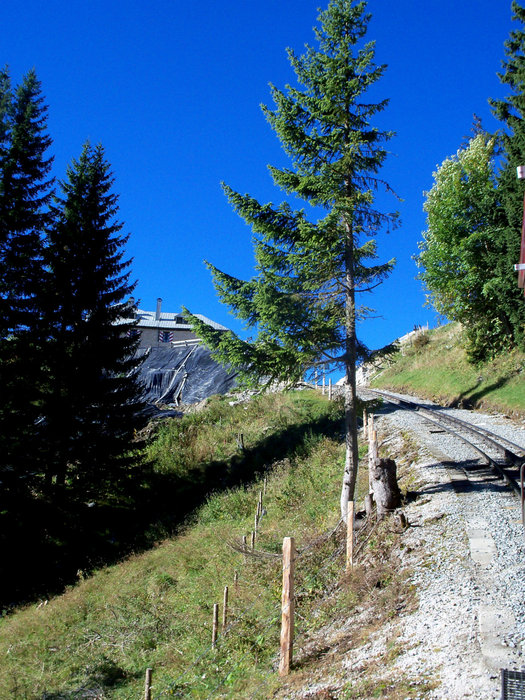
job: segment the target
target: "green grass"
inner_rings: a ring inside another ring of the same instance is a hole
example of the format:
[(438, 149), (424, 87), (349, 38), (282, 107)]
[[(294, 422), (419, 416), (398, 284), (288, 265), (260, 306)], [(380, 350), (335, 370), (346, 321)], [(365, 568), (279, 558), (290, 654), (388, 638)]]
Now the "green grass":
[[(150, 447), (150, 455), (163, 479), (171, 476), (187, 487), (191, 477), (199, 483), (211, 474), (215, 488), (197, 507), (178, 534), (157, 543), (154, 548), (87, 576), (79, 571), (78, 582), (60, 596), (19, 609), (0, 619), (0, 698), (73, 700), (88, 691), (100, 698), (141, 698), (146, 667), (153, 667), (153, 697), (206, 698), (270, 697), (280, 684), (275, 668), (280, 634), (281, 561), (277, 557), (244, 555), (239, 549), (243, 537), (252, 531), (257, 500), (265, 485), (264, 510), (255, 549), (279, 555), (284, 536), (294, 536), (300, 555), (296, 571), (297, 610), (296, 629), (298, 657), (302, 644), (338, 614), (344, 621), (355, 605), (377, 605), (377, 621), (387, 615), (397, 597), (405, 595), (403, 577), (387, 555), (396, 536), (373, 537), (368, 563), (352, 577), (344, 577), (344, 528), (325, 538), (339, 521), (339, 498), (344, 457), (341, 429), (342, 406), (310, 391), (261, 396), (246, 404), (229, 406), (226, 399), (214, 398), (203, 412), (164, 424)], [(222, 603), (224, 587), (229, 586), (231, 629), (219, 638), (216, 650), (210, 649), (213, 603)], [(298, 681), (317, 661), (306, 657), (288, 681)], [(368, 487), (368, 474), (362, 469), (358, 486), (361, 497)], [(236, 446), (239, 431), (244, 434), (244, 454)], [(339, 594), (327, 598), (326, 591), (338, 584)], [(363, 643), (363, 630), (354, 643)]]
[(424, 336), (429, 342), (418, 342), (403, 348), (393, 356), (391, 364), (373, 378), (370, 386), (408, 392), (446, 404), (504, 412), (517, 416), (525, 416), (525, 354), (515, 351), (500, 356), (489, 362), (474, 366), (467, 362), (461, 339), (461, 330), (457, 324), (450, 324), (430, 331)]
[[(182, 484), (199, 483), (212, 473), (215, 490), (193, 514), (183, 532), (158, 544), (154, 549), (102, 570), (85, 580), (79, 571), (79, 583), (44, 605), (31, 605), (0, 620), (0, 698), (73, 698), (82, 689), (98, 689), (101, 697), (121, 698), (140, 697), (146, 666), (154, 668), (155, 694), (168, 689), (176, 697), (207, 697), (218, 684), (233, 697), (244, 692), (245, 685), (269, 674), (278, 644), (280, 613), (280, 560), (246, 557), (234, 549), (253, 528), (254, 514), (264, 472), (268, 477), (258, 548), (279, 553), (283, 536), (296, 536), (299, 548), (336, 523), (343, 456), (339, 435), (341, 409), (309, 391), (290, 394), (262, 396), (249, 403), (230, 407), (224, 399), (214, 398), (206, 411), (163, 425), (149, 451), (159, 473), (181, 480)], [(213, 602), (221, 602), (225, 585), (231, 589), (231, 615), (236, 627), (220, 641), (216, 652), (209, 652)], [(322, 546), (298, 575), (298, 585), (308, 591), (302, 608), (321, 593), (333, 572), (329, 567), (319, 576), (313, 560), (323, 556)], [(248, 481), (237, 486), (219, 488), (244, 474)], [(237, 445), (237, 433), (243, 432), (246, 455), (241, 453)], [(185, 670), (204, 652), (205, 657), (185, 674)], [(235, 571), (239, 577), (237, 592), (233, 585)]]

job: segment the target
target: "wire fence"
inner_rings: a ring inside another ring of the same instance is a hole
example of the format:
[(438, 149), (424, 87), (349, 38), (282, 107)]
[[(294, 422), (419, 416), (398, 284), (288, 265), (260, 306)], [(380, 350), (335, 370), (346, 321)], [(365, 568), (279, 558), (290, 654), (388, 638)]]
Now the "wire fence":
[[(344, 568), (341, 561), (336, 567), (331, 576), (325, 577), (338, 561), (343, 558), (346, 545), (345, 538), (341, 535), (343, 519), (339, 518), (335, 525), (296, 551), (293, 563), (294, 567), (298, 567), (316, 554), (324, 558), (324, 563), (313, 571), (308, 571), (318, 584), (317, 589), (310, 587), (299, 588), (295, 593), (295, 600), (310, 602), (313, 597), (319, 595), (319, 601), (313, 607), (309, 604), (303, 615), (297, 611), (297, 616), (302, 622), (295, 636), (295, 643), (302, 639), (306, 644), (309, 628), (308, 621), (317, 614), (323, 605), (324, 598), (338, 586), (340, 577), (336, 574)], [(150, 696), (152, 700), (159, 700), (168, 696), (175, 697), (183, 697), (189, 683), (195, 682), (198, 668), (202, 664), (209, 661), (220, 663), (222, 650), (227, 651), (227, 646), (232, 634), (244, 623), (253, 623), (252, 616), (258, 604), (268, 598), (268, 591), (263, 588), (249, 604), (239, 606), (238, 601), (233, 611), (234, 617), (217, 636), (216, 640), (210, 642), (201, 653), (192, 660), (177, 677), (156, 694)], [(281, 608), (281, 603), (274, 601), (271, 613), (257, 622), (251, 634), (256, 638), (249, 641), (243, 654), (233, 662), (234, 669), (240, 668), (250, 656), (253, 656), (260, 644), (259, 640), (270, 631), (278, 634)], [(231, 540), (226, 544), (243, 556), (243, 562), (245, 566), (247, 558), (254, 558), (270, 567), (283, 558), (282, 554), (248, 547)], [(369, 521), (359, 530), (356, 539), (355, 559), (359, 556), (366, 544), (377, 529), (377, 522)], [(250, 697), (262, 697), (261, 692), (275, 676), (278, 654), (276, 650), (267, 661), (268, 669), (259, 682), (258, 688)], [(232, 668), (226, 666), (214, 686), (206, 692), (206, 697), (212, 698), (229, 683), (232, 673)], [(331, 540), (334, 545), (331, 552), (325, 552), (326, 546)], [(248, 592), (252, 586), (246, 586), (242, 592)], [(236, 585), (246, 585), (242, 578)], [(280, 572), (284, 573), (287, 567), (280, 567)]]
[[(145, 700), (155, 700), (168, 696), (183, 697), (186, 690), (193, 696), (197, 688), (188, 686), (205, 680), (206, 672), (198, 677), (199, 666), (213, 659), (214, 665), (211, 669), (219, 676), (214, 684), (206, 690), (206, 698), (212, 698), (232, 681), (232, 674), (251, 658), (255, 661), (261, 646), (260, 640), (269, 632), (278, 636), (280, 615), (285, 600), (277, 602), (264, 585), (247, 605), (239, 605), (238, 600), (231, 612), (233, 618), (177, 677), (153, 697), (146, 691)], [(294, 642), (302, 641), (301, 652), (308, 642), (308, 633), (311, 628), (310, 622), (320, 611), (328, 594), (340, 585), (341, 572), (345, 570), (344, 554), (347, 534), (343, 518), (339, 518), (328, 530), (296, 550), (290, 563), (279, 568), (283, 577), (291, 565), (298, 573), (298, 589), (294, 594), (293, 607), (298, 604), (297, 616), (301, 623), (295, 637)], [(255, 546), (263, 512), (261, 491), (259, 498), (250, 544), (247, 537), (229, 540), (225, 543), (242, 557), (239, 569), (256, 560), (266, 571), (266, 580), (269, 579), (268, 567), (275, 568), (277, 563), (283, 560), (283, 553), (267, 550)], [(367, 544), (377, 530), (380, 521), (370, 512), (355, 534), (352, 529), (353, 544), (352, 548), (353, 564), (357, 564)], [(258, 669), (262, 674), (257, 688), (250, 697), (257, 698), (275, 675), (279, 655), (276, 647), (275, 652), (265, 652), (263, 665)], [(247, 647), (239, 657), (228, 657), (228, 650), (234, 645), (233, 634), (236, 630), (242, 631), (243, 625), (250, 628), (251, 638), (236, 643)], [(242, 577), (243, 594), (261, 588), (257, 581), (251, 584)], [(271, 611), (255, 621), (254, 616), (260, 603), (265, 610)], [(323, 562), (318, 566), (314, 556), (321, 558)], [(241, 585), (241, 581), (236, 581), (235, 588)], [(264, 663), (268, 669), (264, 674)]]

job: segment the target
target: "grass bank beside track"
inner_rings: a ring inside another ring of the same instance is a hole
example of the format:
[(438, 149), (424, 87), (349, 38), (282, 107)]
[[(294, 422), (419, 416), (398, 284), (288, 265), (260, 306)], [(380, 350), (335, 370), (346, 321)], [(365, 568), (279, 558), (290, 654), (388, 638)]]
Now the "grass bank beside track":
[[(244, 404), (230, 406), (225, 398), (214, 397), (203, 411), (163, 423), (148, 450), (160, 479), (172, 479), (182, 490), (177, 500), (197, 504), (181, 534), (159, 543), (154, 549), (86, 577), (79, 570), (78, 583), (47, 603), (30, 605), (0, 619), (0, 698), (76, 698), (86, 691), (99, 692), (98, 697), (125, 698), (141, 696), (145, 667), (154, 667), (155, 692), (167, 690), (176, 697), (206, 697), (222, 679), (233, 694), (254, 680), (254, 664), (259, 663), (266, 674), (277, 648), (280, 586), (279, 560), (247, 559), (226, 544), (253, 530), (254, 514), (264, 472), (268, 475), (265, 510), (257, 546), (277, 552), (284, 536), (295, 536), (300, 546), (338, 521), (338, 495), (344, 457), (340, 440), (341, 407), (311, 392), (265, 395)], [(209, 653), (213, 602), (220, 602), (225, 584), (232, 588), (231, 615), (241, 620), (219, 652)], [(327, 583), (313, 571), (299, 578), (314, 597)], [(239, 592), (233, 596), (234, 571), (239, 572)], [(213, 488), (200, 507), (197, 494)], [(193, 661), (208, 650), (203, 661), (187, 671)], [(244, 451), (237, 446), (239, 432), (243, 434)]]
[[(399, 600), (410, 594), (405, 575), (388, 555), (399, 536), (388, 532), (388, 524), (370, 540), (367, 566), (349, 578), (344, 576), (344, 528), (326, 538), (339, 519), (339, 497), (344, 458), (341, 430), (342, 406), (310, 391), (261, 396), (245, 404), (230, 406), (225, 398), (213, 398), (202, 412), (165, 423), (151, 444), (150, 455), (160, 473), (187, 480), (191, 471), (197, 482), (207, 474), (223, 470), (223, 486), (216, 472), (216, 487), (196, 509), (180, 532), (142, 553), (88, 575), (78, 572), (78, 581), (62, 595), (15, 610), (0, 620), (0, 698), (63, 700), (86, 697), (125, 699), (143, 695), (145, 668), (154, 668), (153, 697), (206, 698), (270, 697), (280, 684), (274, 665), (279, 646), (281, 567), (279, 558), (244, 555), (235, 548), (253, 528), (256, 503), (266, 475), (266, 492), (256, 549), (279, 554), (284, 536), (294, 536), (301, 555), (296, 570), (298, 653), (303, 642), (339, 616), (343, 621), (356, 607), (376, 606), (375, 621), (389, 617)], [(219, 637), (216, 651), (210, 648), (213, 603), (221, 603), (225, 585), (230, 589), (230, 624), (229, 633)], [(310, 669), (325, 662), (322, 654), (304, 658), (288, 682), (304, 683)], [(400, 678), (397, 698), (416, 698), (417, 688)], [(353, 688), (339, 697), (368, 698), (375, 681), (370, 677), (361, 695)], [(363, 468), (359, 484), (360, 498), (367, 489), (368, 476)], [(230, 469), (237, 480), (245, 469), (246, 481), (229, 485)], [(365, 643), (367, 630), (360, 630), (354, 644)], [(244, 453), (237, 447), (238, 433), (244, 435)], [(338, 591), (326, 598), (336, 583)], [(238, 588), (234, 586), (235, 571), (238, 575)]]
[(515, 350), (500, 356), (489, 362), (475, 366), (468, 364), (461, 340), (461, 329), (458, 324), (452, 323), (445, 326), (422, 333), (411, 342), (402, 346), (372, 379), (370, 383), (371, 388), (385, 389), (412, 394), (433, 400), (444, 405), (500, 412), (519, 418), (525, 418), (525, 354)]

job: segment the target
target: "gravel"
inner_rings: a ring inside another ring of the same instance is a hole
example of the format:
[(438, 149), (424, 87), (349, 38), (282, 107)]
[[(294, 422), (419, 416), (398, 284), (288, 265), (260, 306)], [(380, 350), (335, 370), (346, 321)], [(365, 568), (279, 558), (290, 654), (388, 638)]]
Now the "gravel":
[[(404, 432), (412, 434), (425, 449), (428, 459), (415, 465), (422, 483), (418, 490), (419, 498), (405, 510), (412, 526), (407, 533), (407, 548), (409, 552), (427, 551), (426, 563), (414, 562), (413, 582), (419, 593), (419, 610), (404, 621), (403, 638), (410, 643), (410, 651), (400, 657), (398, 664), (405, 671), (440, 677), (439, 686), (426, 697), (447, 699), (500, 697), (499, 667), (521, 669), (525, 661), (525, 547), (519, 500), (502, 482), (492, 476), (488, 482), (481, 477), (485, 469), (478, 460), (479, 455), (455, 437), (445, 433), (429, 432), (436, 429), (418, 415), (388, 404), (377, 415), (376, 422), (379, 433)], [(463, 410), (441, 409), (453, 415), (482, 426), (520, 445), (525, 445), (525, 426), (500, 416), (491, 416)], [(494, 556), (481, 564), (471, 557), (472, 537), (480, 537), (495, 550)], [(495, 624), (487, 624), (486, 610), (496, 611)]]

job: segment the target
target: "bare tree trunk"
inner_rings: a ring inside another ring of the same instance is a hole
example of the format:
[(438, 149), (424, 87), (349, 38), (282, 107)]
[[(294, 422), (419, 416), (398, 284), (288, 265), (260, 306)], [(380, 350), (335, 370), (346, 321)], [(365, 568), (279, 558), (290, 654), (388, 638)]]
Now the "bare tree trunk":
[(345, 436), (346, 448), (345, 465), (341, 495), (341, 516), (346, 523), (349, 501), (353, 500), (357, 478), (358, 466), (357, 419), (356, 413), (357, 405), (356, 378), (356, 324), (355, 301), (353, 232), (350, 224), (345, 220), (345, 270), (346, 354), (345, 363), (346, 367), (345, 402)]
[(377, 515), (378, 519), (397, 508), (401, 505), (401, 495), (397, 480), (397, 470), (396, 463), (393, 459), (385, 458), (377, 460), (371, 471), (372, 477), (372, 486), (377, 509)]

